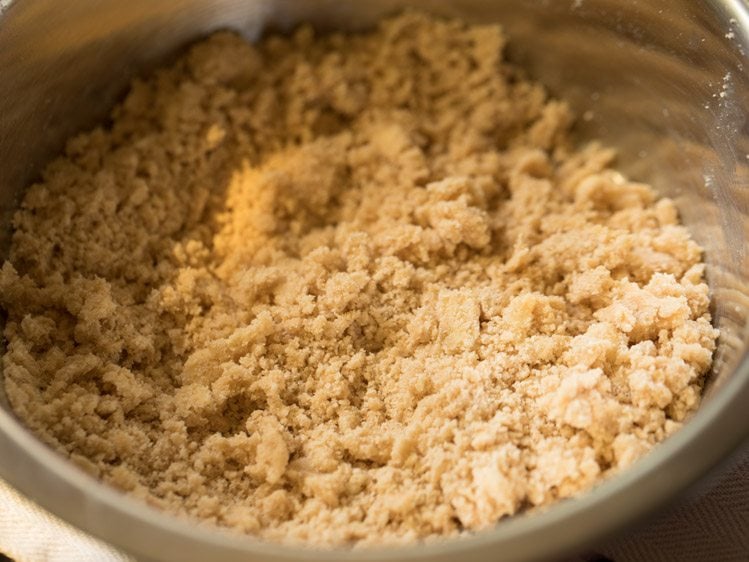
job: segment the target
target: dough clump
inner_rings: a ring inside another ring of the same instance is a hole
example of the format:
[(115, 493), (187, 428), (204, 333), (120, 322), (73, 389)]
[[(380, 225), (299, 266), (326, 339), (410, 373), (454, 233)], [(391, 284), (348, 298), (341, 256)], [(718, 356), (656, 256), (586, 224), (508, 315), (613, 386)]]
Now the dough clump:
[(368, 34), (318, 36), (306, 25), (288, 37), (270, 35), (253, 46), (231, 32), (219, 32), (191, 48), (176, 64), (134, 84), (108, 124), (74, 138), (27, 193), (15, 217), (11, 255), (0, 271), (0, 301), (8, 314), (3, 365), (8, 398), (18, 416), (44, 440), (95, 476), (159, 507), (267, 539), (321, 545), (397, 543), (486, 529), (506, 516), (573, 496), (631, 464), (674, 431), (697, 406), (715, 344), (700, 248), (679, 223), (674, 204), (610, 168), (614, 152), (595, 144), (578, 149), (569, 141), (570, 110), (502, 59), (505, 38), (499, 28), (408, 13), (384, 21)]

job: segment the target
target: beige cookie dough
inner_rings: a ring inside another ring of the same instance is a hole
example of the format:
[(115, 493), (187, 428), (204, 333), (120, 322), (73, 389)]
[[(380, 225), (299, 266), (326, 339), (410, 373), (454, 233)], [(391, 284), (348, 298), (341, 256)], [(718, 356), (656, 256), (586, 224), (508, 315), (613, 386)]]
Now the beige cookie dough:
[(136, 82), (107, 125), (76, 137), (28, 191), (15, 217), (11, 255), (0, 271), (0, 301), (8, 314), (3, 365), (8, 396), (17, 415), (46, 442), (98, 477), (161, 508), (271, 540), (327, 545), (392, 543), (479, 531), (512, 514), (576, 495), (634, 462), (678, 428), (698, 403), (718, 333), (711, 326), (700, 248), (679, 223), (673, 203), (611, 169), (612, 151), (594, 144), (579, 149), (568, 139), (569, 108), (504, 60), (502, 29), (406, 12), (361, 35), (315, 35), (309, 26), (250, 45), (232, 32), (220, 32), (191, 48), (174, 66)]

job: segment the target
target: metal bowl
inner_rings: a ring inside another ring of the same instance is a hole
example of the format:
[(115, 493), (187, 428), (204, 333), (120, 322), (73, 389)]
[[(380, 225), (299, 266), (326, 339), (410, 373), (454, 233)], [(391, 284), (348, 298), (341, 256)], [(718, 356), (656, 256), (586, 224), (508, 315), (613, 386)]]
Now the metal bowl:
[(7, 250), (11, 213), (22, 191), (69, 136), (102, 120), (134, 74), (166, 62), (188, 42), (217, 28), (235, 28), (254, 39), (267, 25), (283, 29), (306, 19), (323, 28), (357, 29), (407, 5), (474, 21), (502, 23), (511, 39), (510, 57), (566, 100), (583, 116), (576, 129), (581, 138), (596, 137), (620, 149), (620, 167), (637, 179), (652, 182), (660, 193), (674, 198), (695, 239), (705, 247), (715, 322), (723, 331), (704, 403), (687, 426), (630, 469), (579, 498), (562, 502), (540, 514), (511, 518), (474, 537), (409, 547), (353, 551), (319, 551), (270, 545), (173, 518), (126, 497), (88, 477), (38, 441), (15, 419), (0, 394), (0, 476), (39, 504), (78, 527), (145, 560), (267, 560), (450, 560), (460, 556), (478, 560), (550, 558), (578, 549), (637, 520), (682, 493), (733, 453), (749, 435), (749, 372), (747, 314), (749, 310), (749, 129), (746, 122), (749, 111), (749, 13), (741, 0), (694, 2), (687, 0), (458, 0), (351, 2), (316, 0), (70, 0), (0, 0), (0, 249)]

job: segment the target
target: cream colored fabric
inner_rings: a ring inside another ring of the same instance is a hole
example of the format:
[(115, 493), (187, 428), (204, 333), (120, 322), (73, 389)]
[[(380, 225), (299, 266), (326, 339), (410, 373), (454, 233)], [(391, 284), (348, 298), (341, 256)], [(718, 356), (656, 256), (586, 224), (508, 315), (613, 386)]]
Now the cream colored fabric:
[(84, 534), (50, 514), (22, 496), (0, 479), (0, 552), (11, 558), (16, 562), (123, 562), (133, 560), (109, 546)]

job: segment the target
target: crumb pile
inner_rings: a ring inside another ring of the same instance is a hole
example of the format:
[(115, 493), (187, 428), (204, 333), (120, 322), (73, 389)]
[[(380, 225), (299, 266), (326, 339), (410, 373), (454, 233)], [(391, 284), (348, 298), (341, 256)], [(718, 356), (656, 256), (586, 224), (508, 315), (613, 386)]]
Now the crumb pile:
[(16, 215), (11, 256), (0, 272), (0, 300), (9, 315), (4, 369), (8, 396), (18, 416), (46, 441), (101, 479), (165, 509), (270, 539), (328, 545), (397, 542), (484, 529), (508, 515), (576, 494), (630, 464), (678, 428), (700, 400), (702, 376), (709, 367), (717, 333), (711, 325), (700, 250), (679, 223), (673, 203), (608, 168), (614, 154), (594, 144), (577, 151), (568, 140), (569, 110), (502, 60), (504, 37), (497, 26), (476, 26), (410, 13), (387, 20), (369, 34), (316, 36), (308, 26), (289, 37), (270, 36), (254, 46), (225, 31), (193, 47), (176, 65), (134, 85), (109, 125), (76, 137), (29, 191)]

